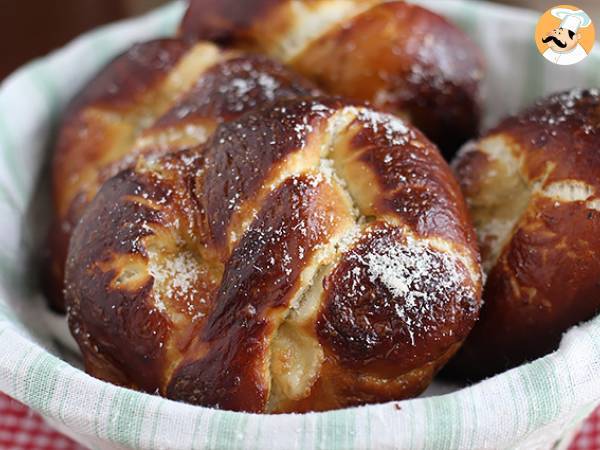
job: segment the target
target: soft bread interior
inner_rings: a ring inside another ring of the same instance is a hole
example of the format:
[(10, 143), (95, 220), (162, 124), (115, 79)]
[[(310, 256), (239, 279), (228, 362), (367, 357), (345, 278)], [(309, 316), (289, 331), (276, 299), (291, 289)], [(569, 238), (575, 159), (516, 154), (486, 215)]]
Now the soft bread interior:
[(268, 33), (261, 33), (263, 37), (258, 37), (268, 54), (285, 62), (289, 62), (313, 41), (321, 36), (338, 23), (349, 19), (360, 14), (383, 0), (293, 0), (283, 8), (278, 9), (273, 13), (277, 16), (272, 19), (278, 23), (278, 17), (282, 21), (294, 20), (285, 27), (285, 32), (272, 35)]
[(467, 199), (482, 251), (482, 262), (484, 273), (489, 272), (497, 260), (506, 244), (511, 238), (514, 228), (527, 208), (532, 194), (532, 188), (521, 170), (520, 151), (511, 139), (503, 135), (497, 135), (484, 139), (476, 144), (467, 144), (462, 153), (469, 151), (479, 151), (486, 155), (487, 163), (477, 178), (478, 189), (475, 195), (471, 195)]
[[(326, 243), (322, 245), (313, 261), (303, 272), (301, 280), (302, 287), (291, 302), (290, 307), (284, 319), (279, 325), (271, 340), (269, 374), (271, 382), (271, 390), (267, 408), (269, 412), (276, 412), (290, 400), (298, 400), (308, 396), (314, 383), (318, 379), (324, 358), (324, 352), (315, 335), (314, 324), (320, 307), (323, 290), (323, 280), (341, 254), (342, 242), (354, 234), (358, 220), (357, 210), (346, 188), (346, 182), (335, 173), (333, 162), (329, 158), (338, 137), (356, 117), (353, 111), (342, 109), (329, 118), (325, 129), (314, 135), (320, 138), (316, 141), (310, 141), (308, 148), (310, 157), (302, 157), (301, 160), (309, 163), (303, 170), (316, 173), (326, 182), (332, 185), (342, 200), (348, 219), (336, 234)], [(297, 162), (287, 167), (298, 170)], [(276, 179), (281, 180), (288, 178), (281, 173)], [(288, 176), (294, 175), (292, 171)]]
[(330, 159), (339, 140), (352, 121), (356, 118), (357, 111), (353, 108), (344, 108), (331, 115), (322, 131), (314, 136), (319, 136), (319, 140), (310, 142), (313, 156), (302, 160), (310, 161), (311, 169), (335, 188), (343, 200), (349, 219), (344, 228), (321, 247), (312, 265), (306, 268), (302, 276), (302, 289), (297, 293), (296, 297), (291, 303), (289, 311), (273, 336), (270, 347), (271, 359), (270, 368), (271, 389), (268, 407), (269, 412), (278, 411), (288, 400), (298, 400), (308, 396), (314, 383), (319, 376), (324, 357), (324, 353), (315, 335), (314, 324), (320, 307), (323, 290), (323, 280), (339, 257), (347, 239), (355, 234), (359, 221), (358, 210), (347, 188), (347, 183), (335, 170), (335, 162)]

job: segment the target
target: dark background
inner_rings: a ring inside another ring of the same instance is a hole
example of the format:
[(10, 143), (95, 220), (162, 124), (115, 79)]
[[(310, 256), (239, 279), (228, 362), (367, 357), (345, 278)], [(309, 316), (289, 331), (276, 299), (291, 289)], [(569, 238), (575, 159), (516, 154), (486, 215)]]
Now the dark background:
[(166, 0), (0, 0), (0, 80), (22, 64), (38, 56), (42, 56), (51, 50), (61, 46), (88, 29), (116, 20), (141, 13), (167, 2)]

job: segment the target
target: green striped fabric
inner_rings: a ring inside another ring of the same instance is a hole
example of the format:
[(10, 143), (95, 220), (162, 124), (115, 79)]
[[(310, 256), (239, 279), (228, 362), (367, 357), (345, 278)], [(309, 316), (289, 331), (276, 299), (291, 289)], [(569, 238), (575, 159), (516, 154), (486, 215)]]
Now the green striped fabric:
[[(148, 449), (370, 449), (403, 448), (434, 449), (481, 448), (550, 448), (600, 401), (600, 317), (567, 332), (557, 352), (475, 385), (442, 395), (318, 414), (264, 416), (218, 411), (179, 403), (119, 388), (89, 377), (70, 362), (69, 352), (60, 352), (58, 332), (39, 318), (47, 316), (31, 264), (39, 237), (38, 225), (47, 217), (47, 199), (44, 195), (45, 166), (59, 112), (82, 84), (110, 58), (134, 42), (173, 33), (184, 9), (183, 3), (175, 3), (135, 20), (107, 26), (81, 37), (63, 49), (23, 67), (0, 86), (0, 390), (41, 412), (53, 425), (93, 449), (133, 448)], [(483, 49), (488, 68), (485, 87), (486, 125), (545, 93), (573, 86), (600, 86), (600, 46), (582, 63), (569, 67), (555, 66), (545, 61), (537, 52), (532, 38), (537, 14), (479, 2), (445, 0), (421, 2), (447, 16), (472, 35)]]

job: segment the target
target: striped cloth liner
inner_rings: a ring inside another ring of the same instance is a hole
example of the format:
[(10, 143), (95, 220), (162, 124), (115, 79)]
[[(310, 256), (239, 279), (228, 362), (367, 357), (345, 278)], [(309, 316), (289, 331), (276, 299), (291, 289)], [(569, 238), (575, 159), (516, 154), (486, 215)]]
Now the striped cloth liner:
[[(40, 318), (45, 314), (32, 262), (37, 254), (40, 231), (48, 216), (47, 157), (60, 111), (80, 86), (110, 58), (134, 42), (173, 33), (184, 9), (183, 3), (173, 3), (146, 16), (102, 28), (85, 35), (63, 49), (30, 64), (13, 74), (0, 87), (0, 390), (39, 411), (56, 427), (92, 449), (134, 448), (149, 449), (370, 449), (403, 448), (434, 449), (480, 448), (550, 448), (596, 406), (600, 400), (600, 317), (567, 332), (557, 352), (472, 386), (443, 395), (324, 413), (268, 416), (226, 412), (187, 405), (124, 389), (93, 379), (65, 361), (56, 337)], [(538, 55), (533, 42), (533, 31), (538, 14), (479, 2), (451, 0), (420, 2), (441, 12), (471, 34), (484, 51), (489, 69), (485, 87), (487, 124), (548, 92), (573, 86), (600, 86), (600, 44), (584, 62), (568, 67), (553, 66)]]

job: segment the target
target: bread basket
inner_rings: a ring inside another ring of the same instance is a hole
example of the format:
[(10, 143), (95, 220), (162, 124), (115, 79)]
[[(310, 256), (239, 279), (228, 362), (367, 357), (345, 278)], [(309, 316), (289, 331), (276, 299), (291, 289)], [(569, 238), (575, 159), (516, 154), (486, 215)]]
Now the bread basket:
[[(134, 42), (173, 33), (186, 6), (179, 1), (138, 19), (111, 25), (84, 35), (62, 49), (15, 72), (0, 87), (0, 389), (44, 415), (52, 425), (92, 449), (134, 448), (153, 449), (248, 448), (264, 449), (505, 448), (549, 448), (558, 442), (567, 442), (570, 431), (600, 402), (600, 317), (572, 329), (564, 336), (559, 349), (550, 355), (466, 388), (432, 389), (417, 399), (330, 412), (298, 415), (257, 415), (220, 411), (183, 404), (113, 386), (88, 376), (79, 368), (77, 354), (70, 350), (63, 320), (48, 313), (38, 285), (40, 241), (48, 222), (47, 163), (57, 121), (66, 103), (106, 61)], [(598, 87), (600, 83), (600, 46), (585, 61), (570, 67), (553, 66), (539, 55), (532, 37), (538, 13), (470, 1), (449, 0), (420, 2), (451, 19), (471, 35), (483, 50), (488, 68), (485, 86), (485, 125), (544, 94), (569, 87)]]

